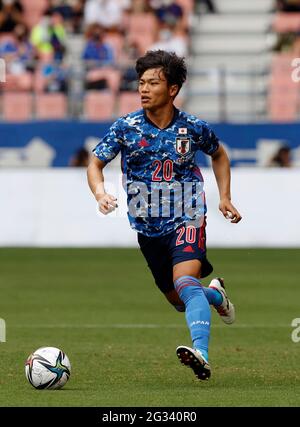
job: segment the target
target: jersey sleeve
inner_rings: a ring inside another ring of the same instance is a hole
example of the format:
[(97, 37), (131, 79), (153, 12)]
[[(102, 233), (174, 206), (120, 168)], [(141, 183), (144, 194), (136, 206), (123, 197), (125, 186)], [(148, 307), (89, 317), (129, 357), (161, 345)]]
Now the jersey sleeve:
[(208, 123), (204, 122), (201, 122), (201, 129), (199, 133), (198, 134), (198, 142), (200, 150), (204, 152), (206, 154), (211, 156), (218, 148), (220, 143), (219, 144), (219, 139), (215, 134), (213, 130)]
[(98, 144), (93, 150), (94, 155), (99, 159), (107, 163), (114, 159), (118, 154), (120, 152), (123, 141), (123, 133), (121, 129), (121, 124), (119, 119), (111, 126), (108, 132), (101, 140)]

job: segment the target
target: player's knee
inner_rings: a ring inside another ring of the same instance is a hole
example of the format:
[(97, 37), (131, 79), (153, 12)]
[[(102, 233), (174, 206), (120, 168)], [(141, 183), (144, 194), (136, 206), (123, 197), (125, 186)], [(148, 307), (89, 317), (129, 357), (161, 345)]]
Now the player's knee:
[(174, 283), (179, 279), (186, 276), (193, 277), (197, 279), (201, 278), (201, 268), (202, 264), (200, 260), (196, 259), (185, 261), (184, 261), (174, 265), (173, 270), (173, 281)]

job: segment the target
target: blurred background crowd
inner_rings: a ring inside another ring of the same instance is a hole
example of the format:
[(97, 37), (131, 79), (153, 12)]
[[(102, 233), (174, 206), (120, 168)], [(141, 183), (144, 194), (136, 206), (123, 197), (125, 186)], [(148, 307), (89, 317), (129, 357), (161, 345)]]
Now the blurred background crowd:
[[(119, 116), (140, 108), (135, 69), (135, 60), (149, 49), (162, 49), (175, 52), (187, 59), (189, 75), (188, 81), (176, 100), (176, 105), (209, 121), (217, 123), (297, 122), (300, 115), (300, 97), (299, 87), (291, 77), (293, 69), (292, 65), (300, 57), (300, 0), (254, 0), (250, 3), (231, 0), (0, 0), (0, 56), (5, 62), (5, 81), (0, 82), (0, 121), (5, 123), (22, 121), (69, 119), (110, 122)], [(278, 151), (270, 157), (269, 166), (289, 166), (291, 153), (288, 146), (284, 142), (278, 146)], [(69, 164), (83, 166), (88, 162), (87, 150), (81, 147)]]
[[(61, 118), (67, 116), (77, 117), (83, 114), (90, 119), (110, 119), (115, 111), (116, 95), (122, 91), (125, 95), (120, 99), (119, 114), (137, 106), (136, 81), (134, 66), (136, 58), (147, 50), (160, 48), (175, 51), (180, 55), (187, 55), (189, 47), (189, 21), (194, 1), (137, 0), (0, 0), (0, 57), (4, 59), (6, 64), (6, 82), (1, 83), (1, 93), (6, 95), (3, 100), (4, 105), (3, 118), (7, 120), (29, 118), (33, 114), (31, 94), (36, 95), (36, 115), (40, 118)], [(101, 90), (103, 97), (96, 99)], [(15, 104), (19, 105), (19, 112), (14, 108)], [(47, 103), (47, 98), (53, 101)], [(8, 103), (11, 107), (5, 108)]]
[[(235, 17), (230, 8), (230, 1), (207, 0), (0, 0), (0, 57), (6, 62), (6, 81), (0, 83), (1, 97), (1, 119), (6, 120), (25, 120), (33, 118), (80, 118), (92, 120), (109, 120), (139, 107), (134, 66), (136, 58), (147, 50), (161, 48), (185, 56), (188, 60), (190, 76), (189, 83), (177, 101), (177, 105), (186, 107), (189, 111), (204, 115), (207, 120), (220, 121), (245, 120), (254, 122), (261, 120), (284, 121), (295, 120), (299, 114), (299, 94), (291, 84), (289, 68), (291, 59), (300, 56), (300, 0), (285, 0), (257, 2), (257, 9), (253, 7), (252, 16), (242, 10)], [(240, 98), (230, 99), (237, 91)], [(282, 100), (282, 92), (286, 94), (286, 99)], [(244, 110), (238, 106), (246, 103)]]

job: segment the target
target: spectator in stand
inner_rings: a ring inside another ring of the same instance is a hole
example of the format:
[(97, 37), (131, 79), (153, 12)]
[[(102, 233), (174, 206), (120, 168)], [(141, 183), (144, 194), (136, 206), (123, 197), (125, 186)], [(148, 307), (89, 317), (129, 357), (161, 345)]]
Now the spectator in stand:
[(270, 167), (290, 167), (292, 166), (291, 155), (291, 151), (290, 147), (285, 145), (285, 146), (280, 147), (276, 154), (273, 156), (269, 164)]
[(63, 58), (66, 51), (66, 34), (64, 26), (63, 16), (57, 11), (53, 10), (54, 11), (50, 11), (50, 18), (51, 20), (50, 25), (51, 41), (54, 51), (54, 61), (61, 61)]
[(87, 42), (82, 56), (82, 60), (101, 63), (100, 65), (112, 65), (114, 62), (114, 56), (112, 47), (107, 43), (103, 42), (104, 36), (104, 29), (99, 24), (95, 23), (89, 26), (86, 33)]
[(300, 0), (277, 0), (277, 9), (284, 12), (300, 12)]
[(103, 67), (108, 67), (114, 65), (114, 53), (112, 48), (109, 44), (104, 42), (104, 30), (98, 23), (93, 23), (87, 29), (86, 34), (87, 42), (82, 55), (82, 59), (85, 61), (86, 73), (86, 89), (107, 89), (107, 81), (103, 73)]
[(153, 2), (151, 3), (156, 15), (158, 19), (161, 24), (169, 24), (174, 25), (176, 24), (182, 19), (183, 15), (183, 11), (181, 6), (174, 1), (172, 0), (162, 0), (164, 1), (157, 2)]
[(39, 23), (32, 28), (30, 39), (33, 46), (35, 47), (38, 58), (45, 56), (53, 55), (53, 59), (56, 61), (61, 61), (63, 58), (65, 53), (66, 33), (64, 28), (62, 16), (58, 13), (52, 10), (48, 10), (41, 18)]
[(121, 73), (120, 86), (119, 90), (128, 92), (129, 91), (136, 92), (138, 87), (137, 74), (136, 75), (135, 64), (136, 60), (139, 55), (139, 48), (137, 43), (129, 41), (126, 37), (125, 39), (119, 63), (121, 66)]
[(63, 19), (64, 25), (69, 31), (72, 31), (72, 22), (71, 24), (72, 16), (72, 10), (71, 1), (69, 0), (50, 0), (49, 5), (51, 10), (61, 15), (62, 19)]
[(151, 1), (149, 0), (131, 0), (130, 11), (130, 13), (144, 13), (153, 12), (153, 9), (151, 5)]
[(69, 165), (72, 167), (87, 167), (89, 163), (90, 157), (90, 155), (87, 149), (83, 147), (76, 151), (76, 152), (72, 158), (71, 159)]
[[(158, 20), (160, 26), (163, 32), (167, 34), (167, 30), (173, 32), (176, 37), (181, 40), (174, 41), (174, 44), (179, 44), (181, 45), (186, 35), (187, 29), (186, 27), (187, 23), (183, 20), (184, 16), (183, 9), (180, 4), (175, 1), (171, 0), (164, 0), (157, 2), (153, 2), (154, 12)], [(182, 49), (175, 52), (180, 56), (181, 56)], [(163, 40), (165, 38), (163, 33)]]
[(170, 24), (164, 23), (166, 24), (162, 25), (160, 30), (156, 41), (153, 45), (149, 47), (149, 50), (163, 50), (169, 52), (175, 52), (179, 56), (186, 56), (188, 52), (188, 48), (187, 39), (182, 32), (176, 32), (176, 23)]
[(297, 37), (296, 33), (291, 32), (287, 32), (287, 33), (278, 34), (277, 37), (277, 41), (274, 47), (274, 51), (281, 52), (289, 52), (296, 51), (297, 47), (296, 43), (297, 41)]
[(107, 30), (112, 31), (118, 31), (122, 28), (123, 22), (123, 12), (130, 7), (130, 0), (87, 0), (85, 5), (84, 12), (84, 19), (85, 27), (93, 23), (97, 23)]
[(30, 39), (35, 49), (36, 57), (39, 61), (35, 78), (35, 90), (38, 92), (57, 92), (66, 93), (68, 90), (68, 71), (66, 67), (61, 64), (66, 50), (65, 46), (66, 34), (63, 24), (63, 17), (57, 12), (50, 8), (41, 18), (40, 22), (32, 29)]
[(28, 69), (32, 70), (33, 65), (34, 61), (34, 51), (33, 47), (29, 41), (29, 32), (27, 27), (23, 24), (17, 24), (13, 31), (8, 38), (4, 37), (0, 43), (0, 48), (1, 56), (7, 54), (11, 55), (11, 58), (7, 57), (7, 64), (11, 65), (13, 61), (14, 62), (19, 64), (18, 68), (22, 68), (24, 70)]
[(282, 33), (277, 35), (277, 41), (274, 47), (274, 51), (281, 52), (289, 52), (293, 54), (295, 58), (299, 58), (300, 56), (300, 31), (296, 32), (292, 32)]
[(33, 78), (32, 74), (34, 70), (34, 50), (28, 39), (28, 28), (23, 24), (19, 24), (14, 28), (13, 32), (9, 38), (3, 38), (0, 43), (0, 56), (5, 60), (7, 73), (6, 86), (7, 90), (30, 90), (32, 87)]
[(68, 93), (68, 71), (66, 67), (61, 65), (54, 61), (50, 59), (49, 61), (43, 61), (40, 65), (40, 77), (42, 84), (41, 91), (48, 93)]
[(17, 24), (24, 23), (23, 16), (23, 8), (22, 4), (18, 1), (10, 0), (0, 0), (0, 33), (8, 33), (12, 32)]
[(151, 3), (159, 22), (159, 29), (155, 43), (150, 46), (148, 50), (163, 50), (169, 52), (175, 52), (179, 56), (185, 56), (188, 50), (186, 33), (182, 26), (183, 11), (180, 5), (171, 0), (162, 0), (158, 1), (156, 0), (151, 2)]
[(34, 49), (32, 45), (29, 40), (29, 30), (25, 24), (18, 24), (14, 29), (13, 34), (15, 38), (16, 42), (16, 47), (17, 57), (19, 61), (23, 64), (25, 69), (33, 71), (34, 67)]
[(49, 9), (50, 9), (56, 12), (60, 13), (64, 20), (68, 20), (71, 18), (72, 14), (72, 4), (71, 6), (72, 1), (70, 0), (48, 0), (49, 2)]
[(83, 25), (82, 25), (84, 13), (85, 0), (73, 0), (72, 5), (72, 28), (74, 33), (81, 33)]
[(300, 57), (300, 32), (299, 30), (296, 34), (295, 32), (295, 36), (292, 47), (292, 51), (296, 59)]
[(82, 33), (82, 25), (84, 9), (86, 0), (49, 0), (49, 5), (48, 9), (58, 13), (62, 16), (64, 24), (66, 28), (69, 32), (78, 33)]

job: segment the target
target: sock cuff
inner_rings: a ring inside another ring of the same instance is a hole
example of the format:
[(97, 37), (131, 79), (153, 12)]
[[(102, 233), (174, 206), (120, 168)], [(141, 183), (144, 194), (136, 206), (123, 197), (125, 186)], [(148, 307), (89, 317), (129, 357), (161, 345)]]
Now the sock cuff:
[(201, 284), (199, 280), (192, 276), (183, 276), (174, 281), (174, 286), (178, 294), (180, 294), (180, 293), (184, 288), (193, 286), (193, 287), (197, 286), (202, 288)]

